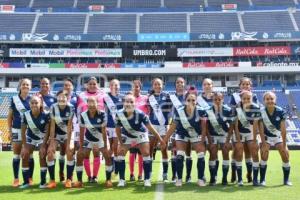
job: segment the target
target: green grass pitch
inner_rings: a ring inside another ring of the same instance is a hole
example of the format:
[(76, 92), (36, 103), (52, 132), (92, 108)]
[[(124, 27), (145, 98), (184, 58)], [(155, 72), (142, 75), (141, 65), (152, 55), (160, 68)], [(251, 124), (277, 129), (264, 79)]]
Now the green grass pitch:
[[(294, 183), (292, 187), (282, 186), (282, 176), (281, 161), (277, 151), (272, 151), (269, 158), (267, 176), (267, 187), (253, 187), (247, 182), (244, 187), (239, 187), (235, 185), (223, 186), (219, 184), (215, 187), (208, 186), (200, 189), (196, 184), (197, 175), (196, 168), (196, 158), (194, 154), (193, 172), (192, 173), (193, 183), (189, 184), (185, 184), (180, 188), (175, 187), (173, 183), (162, 183), (160, 174), (161, 165), (159, 161), (160, 157), (158, 152), (157, 159), (153, 164), (152, 188), (144, 188), (143, 182), (131, 182), (127, 181), (126, 187), (121, 189), (116, 187), (118, 178), (114, 178), (114, 189), (104, 189), (104, 164), (101, 165), (99, 180), (101, 182), (97, 184), (85, 184), (84, 189), (64, 189), (63, 185), (59, 183), (57, 188), (52, 190), (43, 189), (38, 189), (39, 175), (38, 159), (36, 159), (36, 163), (34, 180), (35, 184), (33, 187), (24, 190), (12, 188), (11, 186), (13, 174), (11, 164), (12, 152), (0, 152), (0, 200), (61, 200), (59, 199), (67, 200), (89, 200), (98, 199), (108, 200), (112, 199), (127, 200), (135, 199), (136, 200), (151, 200), (155, 199), (166, 200), (206, 199), (219, 200), (226, 200), (224, 199), (237, 200), (249, 199), (256, 200), (279, 200), (283, 199), (290, 200), (300, 200), (300, 151), (290, 151), (292, 171), (291, 169), (291, 181)], [(129, 168), (127, 163), (126, 168), (126, 176), (129, 180)], [(164, 188), (162, 193), (157, 193), (157, 187)], [(219, 170), (218, 182), (220, 182), (221, 176), (221, 166)], [(206, 177), (209, 178), (208, 167), (206, 166)], [(169, 179), (171, 176), (171, 168), (169, 165)], [(246, 169), (244, 165), (243, 171), (245, 175)], [(58, 165), (55, 170), (58, 171)], [(37, 158), (37, 154), (34, 156)]]

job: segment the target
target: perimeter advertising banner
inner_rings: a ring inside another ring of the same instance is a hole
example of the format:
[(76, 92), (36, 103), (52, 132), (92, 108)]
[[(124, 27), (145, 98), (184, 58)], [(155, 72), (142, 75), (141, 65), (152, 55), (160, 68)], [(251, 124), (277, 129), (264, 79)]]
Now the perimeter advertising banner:
[(69, 58), (74, 57), (78, 58), (85, 57), (85, 58), (89, 57), (93, 57), (97, 58), (101, 57), (112, 58), (118, 58), (122, 57), (122, 49), (53, 49), (29, 48), (11, 48), (9, 52), (9, 57), (34, 57), (43, 58), (56, 57), (60, 58), (65, 57)]

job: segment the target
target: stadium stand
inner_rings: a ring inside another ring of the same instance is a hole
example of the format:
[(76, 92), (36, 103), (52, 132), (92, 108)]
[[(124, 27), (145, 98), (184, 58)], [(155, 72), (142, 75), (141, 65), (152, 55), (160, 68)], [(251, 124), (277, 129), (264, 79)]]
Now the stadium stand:
[(295, 30), (288, 12), (286, 11), (280, 11), (272, 12), (274, 11), (270, 11), (268, 12), (245, 12), (242, 16), (243, 22), (245, 29), (245, 31), (251, 32), (252, 31), (271, 31), (275, 32), (276, 31), (280, 31), (284, 30), (285, 31), (295, 31)]
[(62, 33), (81, 34), (84, 32), (84, 28), (86, 15), (84, 14), (43, 14), (39, 19), (36, 29), (37, 34), (38, 33)]
[(190, 17), (191, 23), (191, 33), (213, 33), (226, 32), (241, 31), (237, 15), (236, 13), (195, 13)]
[[(8, 14), (0, 13), (0, 28), (1, 32), (8, 33), (14, 32), (29, 33), (31, 32), (35, 17), (35, 14), (30, 14), (32, 13), (26, 14)], [(14, 24), (14, 26), (11, 26), (11, 24)]]
[(69, 8), (73, 7), (74, 3), (74, 0), (34, 0), (33, 3), (32, 9), (33, 8), (50, 8), (48, 7), (57, 8)]
[(89, 25), (88, 29), (88, 33), (107, 34), (119, 34), (128, 33), (128, 34), (132, 33), (136, 33), (136, 15), (134, 14), (94, 14), (94, 15), (90, 17)]
[(140, 32), (143, 33), (154, 33), (158, 32), (165, 33), (187, 32), (187, 22), (186, 15), (184, 14), (144, 14), (145, 15), (142, 15), (140, 21), (141, 19)]

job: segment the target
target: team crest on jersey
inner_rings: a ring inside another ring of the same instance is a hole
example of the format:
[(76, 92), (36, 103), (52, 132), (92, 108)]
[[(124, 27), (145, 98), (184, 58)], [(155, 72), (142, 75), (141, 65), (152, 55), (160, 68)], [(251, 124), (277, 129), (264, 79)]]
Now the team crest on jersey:
[(51, 97), (50, 102), (54, 102), (54, 98), (53, 100)]
[(251, 116), (252, 118), (255, 117), (255, 113), (254, 112)]
[(164, 96), (163, 95), (162, 100), (166, 100), (166, 97)]
[(97, 119), (97, 123), (100, 123), (101, 121), (101, 119)]
[(276, 121), (280, 121), (280, 117), (278, 115), (276, 118)]
[(40, 122), (42, 124), (46, 123), (44, 122), (46, 121), (42, 119)]
[(70, 113), (68, 112), (66, 112), (66, 117), (69, 117), (70, 115)]

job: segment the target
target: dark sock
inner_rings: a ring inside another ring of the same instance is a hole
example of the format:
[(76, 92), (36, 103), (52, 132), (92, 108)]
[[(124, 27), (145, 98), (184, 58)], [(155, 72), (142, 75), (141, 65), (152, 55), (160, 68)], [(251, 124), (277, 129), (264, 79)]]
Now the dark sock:
[(109, 180), (111, 180), (111, 176), (113, 169), (113, 167), (111, 166), (106, 166), (106, 178), (107, 182)]
[(215, 174), (216, 170), (215, 167), (216, 169), (215, 161), (213, 165), (210, 164), (209, 166), (210, 176), (210, 183), (214, 183), (216, 181), (215, 178)]
[(64, 173), (65, 159), (59, 159), (59, 171), (60, 175), (62, 173)]
[(82, 182), (83, 166), (78, 166), (76, 170), (77, 178), (79, 182)]
[(289, 182), (290, 168), (291, 167), (282, 167), (284, 176), (284, 182), (285, 184), (288, 180)]
[(163, 167), (163, 174), (167, 174), (168, 172), (168, 160), (164, 160), (164, 158), (162, 163)]
[(182, 155), (177, 155), (176, 160), (176, 165), (177, 177), (180, 181), (182, 179), (183, 169), (184, 156)]
[(52, 162), (48, 162), (48, 168), (50, 179), (51, 180), (55, 180), (55, 166), (54, 161), (50, 161)]
[(29, 161), (29, 178), (32, 178), (33, 176), (35, 163), (34, 162), (34, 158), (30, 158)]
[(144, 180), (146, 180), (150, 179), (150, 173), (152, 162), (151, 158), (143, 158), (143, 162), (144, 174)]
[(22, 171), (23, 178), (24, 182), (24, 184), (29, 184), (29, 168), (23, 168)]
[(252, 161), (248, 162), (246, 162), (247, 171), (248, 172), (246, 173), (251, 175), (252, 174), (252, 170), (253, 166)]
[(216, 160), (215, 172), (215, 176), (219, 175), (218, 174), (219, 164), (219, 160)]
[(198, 158), (197, 165), (198, 175), (198, 179), (202, 179), (202, 181), (204, 177), (205, 165), (205, 161), (204, 157), (202, 158)]
[(13, 158), (13, 160), (12, 164), (13, 168), (14, 178), (17, 179), (19, 178), (19, 174), (20, 162), (20, 158)]
[(223, 181), (227, 181), (227, 177), (229, 169), (229, 165), (222, 165), (223, 178), (222, 179)]
[(74, 168), (75, 166), (75, 162), (73, 161), (68, 161), (67, 164), (67, 179), (71, 180), (73, 173)]
[(125, 180), (125, 160), (119, 160), (118, 163), (119, 161), (118, 166), (118, 172), (121, 180)]
[(171, 161), (172, 173), (172, 177), (176, 177), (176, 157), (175, 157), (174, 158), (173, 157)]
[(42, 167), (40, 170), (40, 176), (41, 180), (40, 184), (42, 185), (46, 184), (46, 177), (47, 171), (47, 167)]
[(191, 177), (191, 174), (193, 161), (191, 157), (187, 157), (186, 160), (186, 177), (189, 178)]
[(237, 166), (237, 171), (236, 169), (238, 177), (238, 182), (242, 181), (242, 166)]
[(266, 181), (265, 180), (267, 168), (267, 165), (260, 165), (260, 182)]

